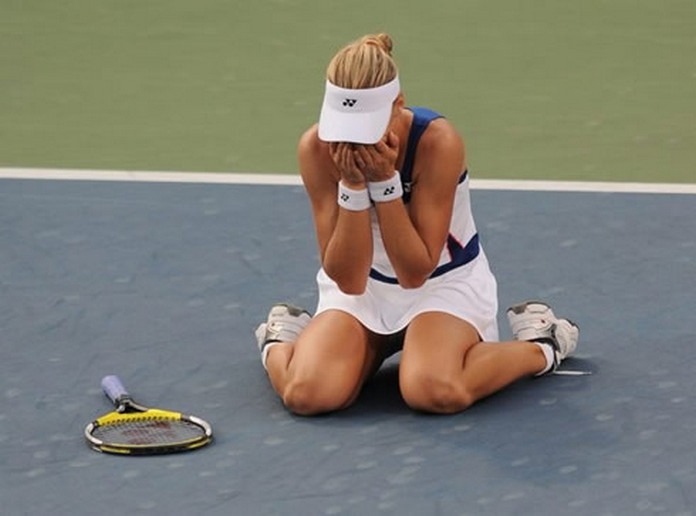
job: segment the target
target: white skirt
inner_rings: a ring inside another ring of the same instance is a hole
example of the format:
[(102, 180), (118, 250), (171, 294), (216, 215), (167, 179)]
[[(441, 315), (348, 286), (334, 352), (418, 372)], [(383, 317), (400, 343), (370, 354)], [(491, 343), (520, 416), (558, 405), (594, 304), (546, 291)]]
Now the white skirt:
[(473, 325), (485, 342), (497, 342), (499, 338), (497, 319), (498, 304), (496, 280), (490, 269), (486, 256), (482, 249), (479, 256), (471, 262), (432, 279), (427, 280), (424, 285), (416, 289), (405, 289), (400, 286), (386, 283), (368, 277), (366, 292), (356, 296), (344, 294), (322, 268), (317, 275), (319, 297), (316, 314), (329, 310), (339, 310), (353, 315), (367, 328), (376, 333), (386, 335), (393, 334), (403, 329), (418, 315), (425, 312), (441, 312), (455, 316)]

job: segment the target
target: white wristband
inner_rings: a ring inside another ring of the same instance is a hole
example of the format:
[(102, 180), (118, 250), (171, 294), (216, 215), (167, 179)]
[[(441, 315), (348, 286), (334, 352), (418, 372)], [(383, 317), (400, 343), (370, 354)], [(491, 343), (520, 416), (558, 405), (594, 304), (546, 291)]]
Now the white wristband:
[(368, 182), (369, 197), (375, 202), (388, 202), (402, 197), (403, 193), (403, 189), (400, 177), (399, 171), (395, 171), (395, 174), (388, 180), (373, 182)]
[(370, 208), (371, 204), (368, 189), (356, 190), (347, 187), (342, 182), (338, 182), (338, 205), (350, 211), (362, 211)]

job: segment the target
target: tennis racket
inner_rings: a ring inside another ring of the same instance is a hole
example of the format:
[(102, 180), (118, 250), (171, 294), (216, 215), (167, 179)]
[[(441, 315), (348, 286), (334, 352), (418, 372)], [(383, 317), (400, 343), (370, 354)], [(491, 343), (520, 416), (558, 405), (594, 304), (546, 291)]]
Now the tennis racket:
[(204, 446), (212, 441), (212, 430), (210, 424), (197, 417), (176, 412), (142, 406), (133, 400), (117, 376), (110, 375), (103, 378), (101, 384), (103, 391), (115, 405), (116, 410), (102, 416), (87, 425), (84, 432), (89, 445), (97, 451), (123, 455), (145, 455), (171, 453), (193, 450)]

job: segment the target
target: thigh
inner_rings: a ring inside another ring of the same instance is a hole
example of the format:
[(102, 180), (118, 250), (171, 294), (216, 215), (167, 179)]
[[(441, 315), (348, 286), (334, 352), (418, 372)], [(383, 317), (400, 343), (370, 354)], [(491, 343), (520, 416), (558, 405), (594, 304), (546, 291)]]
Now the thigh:
[(293, 381), (312, 385), (316, 388), (338, 393), (350, 394), (351, 399), (356, 395), (364, 382), (379, 366), (384, 359), (383, 354), (386, 338), (368, 331), (353, 315), (337, 310), (328, 310), (315, 316), (294, 345), (293, 355), (288, 366), (288, 374)]
[(404, 338), (403, 353), (401, 358), (400, 373), (403, 380), (412, 375), (436, 375), (445, 380), (460, 376), (464, 365), (465, 356), (474, 345), (481, 341), (481, 337), (473, 325), (455, 316), (441, 312), (426, 312), (415, 317), (409, 325)]

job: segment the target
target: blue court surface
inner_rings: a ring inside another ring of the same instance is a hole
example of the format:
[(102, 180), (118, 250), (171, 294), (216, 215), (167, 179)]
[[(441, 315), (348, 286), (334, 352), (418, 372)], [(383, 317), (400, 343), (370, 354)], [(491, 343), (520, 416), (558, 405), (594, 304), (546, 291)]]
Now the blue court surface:
[[(4, 179), (0, 181), (0, 513), (10, 515), (82, 514), (311, 515), (333, 514), (464, 515), (621, 515), (650, 514), (691, 515), (696, 513), (696, 318), (696, 199), (694, 195), (628, 193), (473, 190), (473, 204), (482, 241), (498, 278), (501, 307), (529, 298), (541, 298), (578, 323), (582, 332), (577, 357), (564, 364), (567, 369), (593, 371), (592, 376), (556, 376), (525, 380), (455, 416), (433, 416), (412, 412), (400, 399), (396, 376), (398, 356), (388, 362), (369, 384), (353, 408), (313, 419), (287, 414), (268, 383), (252, 333), (272, 303), (286, 299), (314, 309), (314, 277), (318, 262), (308, 203), (301, 186), (28, 180)], [(215, 443), (188, 454), (133, 458), (98, 454), (84, 445), (83, 426), (112, 407), (99, 388), (101, 376), (118, 373), (141, 403), (197, 414), (213, 423)], [(511, 336), (501, 311), (501, 334)]]

